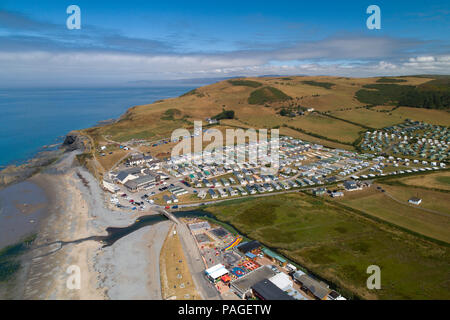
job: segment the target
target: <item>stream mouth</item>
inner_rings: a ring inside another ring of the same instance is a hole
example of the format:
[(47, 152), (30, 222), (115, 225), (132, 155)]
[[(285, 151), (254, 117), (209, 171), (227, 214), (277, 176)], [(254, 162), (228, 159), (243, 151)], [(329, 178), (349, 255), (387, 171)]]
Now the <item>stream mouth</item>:
[[(108, 235), (104, 236), (95, 236), (87, 238), (81, 240), (91, 240), (100, 241), (104, 244), (102, 248), (108, 247), (112, 245), (117, 241), (122, 238), (142, 228), (147, 226), (156, 224), (160, 222), (169, 220), (165, 215), (162, 214), (158, 215), (151, 215), (143, 216), (139, 218), (132, 224), (130, 226), (118, 228), (112, 227), (107, 228)], [(184, 211), (172, 212), (177, 218), (186, 217), (205, 217), (214, 218), (213, 215), (207, 212), (199, 210), (194, 210), (190, 211)]]
[[(91, 236), (71, 241), (56, 241), (34, 248), (35, 249), (40, 249), (44, 247), (48, 248), (54, 245), (58, 245), (60, 246), (47, 252), (39, 255), (40, 258), (51, 254), (59, 250), (63, 247), (70, 244), (78, 244), (87, 241), (97, 241), (103, 244), (102, 249), (112, 245), (117, 241), (126, 236), (144, 227), (156, 224), (161, 222), (170, 220), (166, 216), (162, 214), (157, 215), (148, 215), (140, 217), (132, 224), (125, 227), (111, 227), (105, 228), (108, 234), (105, 236)], [(194, 210), (190, 211), (184, 211), (172, 212), (178, 218), (187, 217), (210, 218), (214, 218), (214, 216), (206, 211), (198, 210)]]
[(118, 228), (112, 227), (107, 228), (108, 236), (100, 236), (94, 237), (97, 239), (91, 239), (94, 240), (100, 241), (104, 244), (102, 248), (108, 247), (112, 245), (117, 241), (122, 238), (144, 227), (155, 224), (160, 222), (169, 220), (167, 217), (161, 214), (162, 215), (151, 215), (143, 216), (137, 219), (132, 225), (125, 227)]
[(163, 221), (167, 221), (169, 219), (163, 215), (147, 215), (139, 218), (132, 224), (126, 227), (116, 228), (118, 227), (110, 227), (105, 230), (109, 233), (105, 236), (91, 236), (70, 241), (56, 241), (44, 244), (33, 248), (33, 250), (41, 250), (45, 247), (44, 252), (41, 251), (38, 256), (34, 256), (34, 258), (43, 257), (50, 255), (59, 250), (63, 247), (67, 245), (74, 244), (78, 244), (87, 241), (95, 241), (100, 242), (103, 244), (102, 248), (108, 247), (112, 245), (117, 241), (122, 238), (142, 228), (147, 226), (156, 224)]

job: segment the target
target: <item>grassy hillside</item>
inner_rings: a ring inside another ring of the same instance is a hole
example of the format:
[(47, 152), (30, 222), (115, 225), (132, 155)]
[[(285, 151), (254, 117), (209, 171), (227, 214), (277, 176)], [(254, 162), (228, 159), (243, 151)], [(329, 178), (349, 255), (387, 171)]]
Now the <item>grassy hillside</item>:
[(262, 105), (268, 103), (269, 103), (284, 101), (293, 99), (280, 90), (273, 87), (266, 87), (253, 91), (250, 95), (247, 102), (250, 104), (255, 104)]
[[(379, 128), (403, 122), (406, 118), (425, 121), (432, 124), (450, 125), (450, 118), (447, 111), (408, 107), (397, 107), (398, 92), (419, 88), (425, 90), (445, 88), (446, 77), (431, 78), (426, 76), (386, 78), (351, 78), (320, 76), (311, 77), (264, 77), (226, 80), (192, 90), (176, 98), (161, 100), (152, 104), (132, 107), (114, 124), (82, 130), (84, 134), (89, 136), (96, 146), (112, 141), (124, 143), (134, 140), (146, 140), (151, 143), (160, 139), (170, 137), (172, 131), (178, 128), (192, 128), (194, 120), (204, 120), (221, 114), (225, 110), (233, 115), (233, 127), (252, 128), (286, 128), (285, 131), (325, 145), (338, 145), (347, 149), (353, 149), (354, 142), (358, 141), (360, 134), (368, 128)], [(284, 117), (279, 114), (280, 110), (299, 110), (306, 108), (313, 108), (321, 114), (316, 113), (293, 117)], [(112, 163), (106, 158), (117, 157), (115, 153), (100, 159), (100, 163)], [(367, 104), (375, 104), (375, 107), (366, 108)]]
[(364, 85), (362, 89), (356, 92), (356, 97), (360, 102), (375, 105), (379, 105), (388, 103), (392, 103), (401, 106), (405, 106), (432, 109), (450, 109), (450, 77), (442, 77), (417, 86), (407, 85), (399, 85), (398, 82), (406, 82), (405, 79), (382, 78), (377, 80), (377, 84)]
[[(322, 199), (300, 194), (290, 194), (221, 204), (206, 208), (221, 220), (226, 221), (251, 238), (256, 239), (266, 245), (279, 251), (317, 275), (330, 281), (350, 297), (354, 295), (361, 298), (376, 299), (449, 299), (448, 271), (450, 267), (449, 247), (430, 242), (377, 221), (369, 219), (349, 209)], [(366, 271), (367, 267), (374, 264), (380, 266), (382, 274), (382, 290), (368, 290), (366, 286), (367, 275)]]
[(260, 87), (263, 85), (259, 82), (248, 80), (229, 80), (228, 82), (234, 86), (246, 86), (254, 88)]
[(327, 89), (331, 89), (334, 85), (334, 83), (326, 82), (308, 81), (302, 81), (302, 83), (313, 86), (322, 87)]

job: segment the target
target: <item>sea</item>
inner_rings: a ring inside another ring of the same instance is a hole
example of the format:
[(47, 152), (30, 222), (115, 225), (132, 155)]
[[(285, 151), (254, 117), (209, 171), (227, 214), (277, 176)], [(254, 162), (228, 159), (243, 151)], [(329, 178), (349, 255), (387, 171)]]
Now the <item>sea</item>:
[(96, 125), (99, 121), (118, 118), (129, 108), (136, 105), (149, 104), (158, 100), (179, 96), (195, 88), (195, 86), (172, 86), (168, 87), (130, 87), (108, 88), (58, 88), (8, 89), (0, 89), (0, 170), (10, 164), (22, 164), (42, 150), (44, 146), (48, 149), (54, 148), (61, 143), (68, 132)]
[[(0, 89), (0, 170), (5, 166), (13, 164), (17, 165), (25, 162), (44, 149), (43, 146), (52, 146), (56, 148), (62, 143), (67, 133), (74, 130), (95, 126), (99, 121), (118, 118), (129, 108), (136, 105), (149, 104), (155, 101), (178, 96), (193, 89), (198, 86), (172, 86), (168, 87), (87, 88), (27, 89)], [(48, 199), (43, 189), (33, 182), (27, 180), (0, 189), (0, 248), (16, 243), (38, 231), (40, 223), (48, 214)], [(116, 234), (112, 238), (117, 238)]]

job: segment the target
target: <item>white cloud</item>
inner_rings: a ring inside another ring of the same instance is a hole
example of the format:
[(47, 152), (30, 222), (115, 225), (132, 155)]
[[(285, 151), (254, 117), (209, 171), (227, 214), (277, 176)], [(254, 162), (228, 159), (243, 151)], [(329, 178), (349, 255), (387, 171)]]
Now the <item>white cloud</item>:
[(354, 61), (354, 59), (337, 60), (327, 59), (322, 63), (320, 58), (316, 61), (288, 60), (274, 60), (278, 63), (273, 63), (272, 56), (266, 53), (258, 54), (229, 53), (225, 54), (194, 54), (190, 55), (172, 54), (151, 55), (113, 52), (54, 52), (42, 51), (20, 52), (0, 52), (0, 77), (3, 81), (2, 85), (19, 86), (47, 83), (65, 85), (88, 84), (119, 84), (131, 81), (148, 80), (160, 80), (205, 77), (230, 76), (255, 76), (269, 74), (281, 74), (292, 75), (299, 74), (322, 75), (357, 76), (395, 75), (433, 73), (450, 74), (450, 55), (435, 56), (431, 55), (380, 60), (370, 59)]

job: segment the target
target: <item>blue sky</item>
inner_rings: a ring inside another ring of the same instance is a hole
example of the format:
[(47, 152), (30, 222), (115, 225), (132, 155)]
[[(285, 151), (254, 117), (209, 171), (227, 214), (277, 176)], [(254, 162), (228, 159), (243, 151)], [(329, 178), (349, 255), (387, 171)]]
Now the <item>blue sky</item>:
[[(63, 85), (99, 85), (126, 84), (134, 81), (265, 75), (272, 74), (287, 74), (366, 76), (435, 73), (450, 74), (450, 5), (448, 1), (324, 1), (204, 1), (19, 1), (2, 1), (0, 3), (0, 86)], [(81, 8), (81, 30), (67, 30), (66, 25), (66, 8), (73, 3)], [(381, 8), (381, 30), (369, 30), (366, 26), (366, 8), (374, 3)]]

